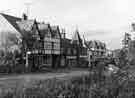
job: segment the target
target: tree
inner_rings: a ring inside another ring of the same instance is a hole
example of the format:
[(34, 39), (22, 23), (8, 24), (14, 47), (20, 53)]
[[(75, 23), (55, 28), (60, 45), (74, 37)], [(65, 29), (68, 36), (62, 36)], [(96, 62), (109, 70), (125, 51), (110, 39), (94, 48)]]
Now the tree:
[[(3, 47), (4, 55), (5, 56), (1, 58), (4, 58), (2, 59), (8, 62), (13, 61), (11, 62), (15, 62), (12, 64), (14, 65), (16, 61), (16, 58), (15, 58), (17, 54), (16, 53), (15, 51), (18, 51), (19, 54), (21, 51), (20, 52), (21, 40), (17, 34), (12, 32), (1, 32), (3, 35), (0, 37), (3, 38), (1, 42), (1, 44), (2, 42), (1, 47)], [(2, 54), (3, 56), (3, 51)]]
[(122, 48), (118, 54), (118, 57), (119, 61), (118, 66), (121, 68), (127, 65), (128, 59), (128, 49), (124, 48)]
[(130, 34), (125, 32), (124, 39), (123, 38), (122, 42), (124, 46), (124, 47), (128, 47), (129, 43), (131, 40), (131, 35)]

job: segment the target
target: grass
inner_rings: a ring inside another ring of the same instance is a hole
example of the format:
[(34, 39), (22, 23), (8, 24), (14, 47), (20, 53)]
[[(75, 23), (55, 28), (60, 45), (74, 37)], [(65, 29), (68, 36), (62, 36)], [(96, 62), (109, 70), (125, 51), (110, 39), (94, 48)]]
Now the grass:
[(113, 74), (109, 77), (100, 76), (100, 79), (97, 73), (88, 75), (89, 76), (78, 76), (70, 78), (64, 79), (56, 79), (56, 78), (45, 80), (35, 80), (30, 82), (30, 84), (24, 85), (17, 84), (16, 87), (7, 89), (1, 91), (1, 98), (134, 98), (135, 96), (135, 81), (129, 77), (128, 73), (121, 71), (116, 74)]

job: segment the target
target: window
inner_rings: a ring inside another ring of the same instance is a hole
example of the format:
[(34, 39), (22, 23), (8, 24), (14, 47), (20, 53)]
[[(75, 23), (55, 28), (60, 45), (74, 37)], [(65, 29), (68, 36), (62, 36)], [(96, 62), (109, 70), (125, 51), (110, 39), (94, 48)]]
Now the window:
[(67, 50), (67, 54), (70, 55), (71, 53), (71, 49), (69, 47)]
[(44, 49), (51, 49), (52, 47), (52, 46), (51, 42), (44, 42)]
[(76, 55), (77, 53), (76, 49), (73, 49), (73, 54)]
[(55, 36), (55, 32), (53, 30), (52, 34), (52, 38), (53, 38), (57, 37)]
[(51, 38), (51, 33), (48, 29), (44, 31), (44, 38)]
[(43, 41), (40, 41), (39, 44), (39, 48), (43, 48)]
[(49, 56), (43, 56), (43, 63), (46, 64), (51, 64), (51, 57)]
[(59, 50), (60, 49), (60, 45), (57, 41), (57, 43), (54, 43), (54, 49)]

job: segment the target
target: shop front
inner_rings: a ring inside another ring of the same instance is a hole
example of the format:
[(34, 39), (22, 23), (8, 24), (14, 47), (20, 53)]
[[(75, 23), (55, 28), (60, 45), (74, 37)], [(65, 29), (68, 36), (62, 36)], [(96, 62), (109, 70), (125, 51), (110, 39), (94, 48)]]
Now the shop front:
[(29, 69), (29, 70), (34, 71), (47, 69), (45, 68), (51, 68), (52, 66), (52, 58), (51, 51), (47, 50), (34, 50), (30, 53), (32, 54), (30, 55), (28, 60), (30, 61), (28, 61), (29, 65), (28, 63)]
[(77, 56), (66, 56), (67, 63), (68, 67), (77, 67)]

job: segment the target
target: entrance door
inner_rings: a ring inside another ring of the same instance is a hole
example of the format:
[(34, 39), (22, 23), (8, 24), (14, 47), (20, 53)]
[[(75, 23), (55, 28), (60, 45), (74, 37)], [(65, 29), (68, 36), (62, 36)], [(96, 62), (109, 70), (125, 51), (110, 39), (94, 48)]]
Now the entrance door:
[(32, 68), (31, 67), (32, 72), (38, 71), (39, 61), (39, 57), (37, 56), (33, 56), (32, 59), (32, 66), (31, 64)]

